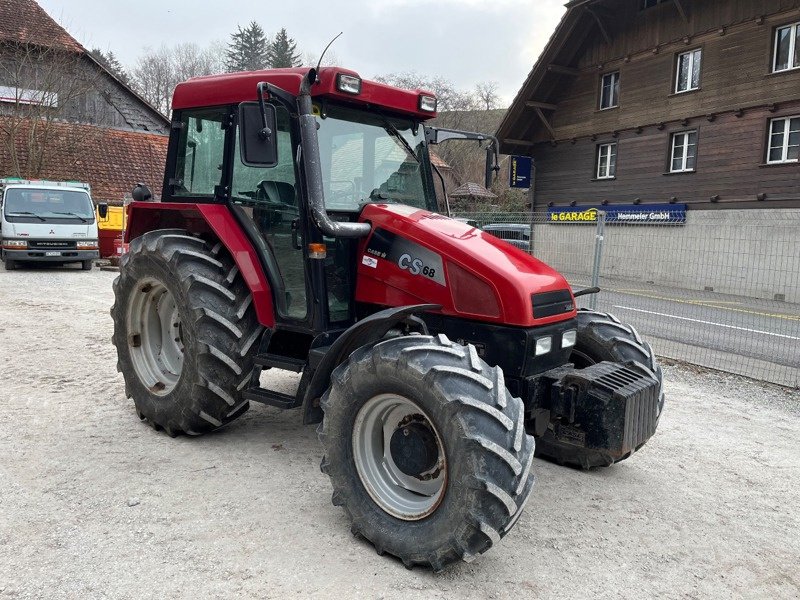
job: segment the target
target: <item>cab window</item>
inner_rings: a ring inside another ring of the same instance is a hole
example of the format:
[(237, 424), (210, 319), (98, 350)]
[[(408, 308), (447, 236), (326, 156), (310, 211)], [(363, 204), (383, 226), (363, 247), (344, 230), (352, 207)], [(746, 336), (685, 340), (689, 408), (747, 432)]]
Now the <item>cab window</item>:
[(221, 184), (223, 176), (223, 162), (226, 132), (222, 125), (228, 117), (229, 108), (213, 108), (181, 112), (180, 120), (182, 127), (179, 138), (175, 172), (172, 187), (174, 196), (214, 196), (215, 187)]

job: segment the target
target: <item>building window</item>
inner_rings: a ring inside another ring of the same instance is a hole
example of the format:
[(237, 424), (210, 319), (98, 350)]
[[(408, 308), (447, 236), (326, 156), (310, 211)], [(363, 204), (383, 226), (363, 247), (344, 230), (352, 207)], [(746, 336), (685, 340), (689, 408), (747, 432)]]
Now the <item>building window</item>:
[(691, 51), (679, 54), (677, 59), (676, 80), (675, 92), (680, 93), (699, 89), (700, 83), (700, 73), (702, 57), (702, 53), (700, 49), (696, 49)]
[(694, 171), (696, 166), (697, 150), (697, 131), (687, 131), (672, 134), (670, 173), (676, 173)]
[(601, 83), (600, 108), (602, 110), (617, 107), (619, 102), (619, 86), (620, 76), (619, 72), (613, 72), (603, 75)]
[(800, 67), (800, 44), (798, 38), (800, 35), (800, 22), (785, 26), (776, 29), (773, 68), (773, 72), (778, 72)]
[(610, 179), (615, 177), (616, 173), (617, 143), (599, 144), (597, 151), (597, 160), (596, 179)]
[(799, 162), (800, 158), (800, 116), (792, 116), (790, 117), (771, 119), (770, 126), (769, 145), (767, 162), (771, 164)]

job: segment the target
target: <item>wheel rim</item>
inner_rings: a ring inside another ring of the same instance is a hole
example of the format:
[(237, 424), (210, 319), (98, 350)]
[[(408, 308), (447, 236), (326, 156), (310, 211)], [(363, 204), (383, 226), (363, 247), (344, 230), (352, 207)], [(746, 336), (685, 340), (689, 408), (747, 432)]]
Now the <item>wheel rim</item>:
[(421, 519), (433, 513), (442, 501), (447, 485), (447, 463), (441, 437), (430, 419), (419, 406), (407, 398), (393, 394), (380, 394), (368, 400), (360, 409), (355, 420), (352, 439), (354, 460), (357, 472), (366, 490), (380, 508), (391, 515), (409, 521)]
[(141, 382), (155, 395), (163, 396), (172, 391), (180, 378), (184, 359), (184, 349), (182, 335), (182, 328), (178, 313), (178, 307), (172, 294), (164, 284), (154, 279), (145, 279), (138, 283), (129, 303), (127, 316), (129, 350), (134, 368)]

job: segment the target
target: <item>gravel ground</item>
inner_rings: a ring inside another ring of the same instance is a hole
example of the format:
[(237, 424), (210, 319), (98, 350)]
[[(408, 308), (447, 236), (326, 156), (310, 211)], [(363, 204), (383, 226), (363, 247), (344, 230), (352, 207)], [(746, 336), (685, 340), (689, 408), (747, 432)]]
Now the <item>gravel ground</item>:
[[(614, 467), (585, 473), (536, 461), (537, 487), (519, 524), (500, 545), (473, 563), (457, 565), (439, 576), (422, 569), (407, 571), (396, 559), (378, 557), (369, 545), (352, 537), (343, 511), (330, 505), (330, 484), (318, 469), (320, 450), (313, 428), (301, 426), (299, 413), (257, 406), (227, 429), (198, 439), (166, 437), (139, 422), (116, 371), (109, 314), (113, 273), (39, 269), (0, 273), (0, 363), (3, 377), (0, 399), (0, 596), (61, 598), (260, 597), (416, 597), (709, 598), (800, 598), (800, 443), (800, 398), (797, 392), (675, 366), (666, 367), (668, 407), (656, 437), (632, 459)], [(297, 379), (284, 378), (288, 390)]]

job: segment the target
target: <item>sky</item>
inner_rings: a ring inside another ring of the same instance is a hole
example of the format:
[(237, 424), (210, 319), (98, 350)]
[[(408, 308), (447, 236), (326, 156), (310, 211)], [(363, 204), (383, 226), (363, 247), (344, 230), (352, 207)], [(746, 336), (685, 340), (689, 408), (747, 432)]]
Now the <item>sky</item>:
[(332, 48), (340, 66), (356, 70), (364, 79), (391, 73), (413, 71), (426, 76), (442, 76), (463, 90), (471, 90), (478, 82), (495, 81), (504, 106), (511, 102), (564, 12), (564, 0), (362, 0), (287, 2), (244, 0), (227, 0), (213, 3), (200, 0), (138, 0), (131, 2), (108, 0), (37, 0), (44, 9), (86, 47), (112, 51), (126, 67), (133, 65), (145, 48), (182, 42), (193, 42), (203, 46), (215, 41), (228, 41), (230, 33), (255, 19), (270, 36), (284, 26), (303, 52), (318, 56), (330, 39), (343, 32)]

